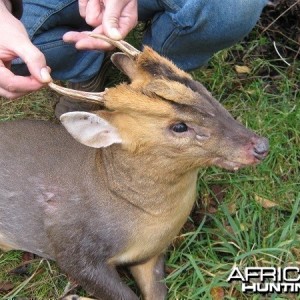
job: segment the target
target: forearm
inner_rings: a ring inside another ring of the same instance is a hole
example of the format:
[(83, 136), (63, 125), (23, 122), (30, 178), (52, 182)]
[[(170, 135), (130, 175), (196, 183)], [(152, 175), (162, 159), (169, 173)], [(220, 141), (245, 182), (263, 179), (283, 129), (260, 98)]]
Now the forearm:
[(6, 9), (7, 10), (13, 14), (16, 18), (20, 19), (22, 15), (23, 6), (22, 5), (22, 0), (0, 0), (0, 10)]

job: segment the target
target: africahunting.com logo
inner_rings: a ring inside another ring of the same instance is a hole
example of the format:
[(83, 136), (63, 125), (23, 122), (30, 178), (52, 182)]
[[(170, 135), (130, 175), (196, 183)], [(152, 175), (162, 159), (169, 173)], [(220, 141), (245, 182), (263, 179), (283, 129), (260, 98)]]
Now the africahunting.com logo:
[(241, 282), (242, 286), (242, 292), (247, 293), (247, 292), (264, 294), (267, 293), (300, 293), (300, 267), (283, 267), (285, 268), (277, 267), (279, 268), (271, 267), (246, 267), (240, 270), (238, 267), (233, 267), (229, 276), (227, 279), (227, 282)]

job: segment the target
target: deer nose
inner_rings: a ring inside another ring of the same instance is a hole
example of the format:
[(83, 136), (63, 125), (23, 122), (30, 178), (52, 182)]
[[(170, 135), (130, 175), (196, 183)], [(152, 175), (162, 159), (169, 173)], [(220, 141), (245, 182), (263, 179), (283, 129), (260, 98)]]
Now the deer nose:
[(267, 139), (266, 138), (262, 138), (258, 137), (260, 138), (255, 138), (253, 141), (254, 146), (253, 149), (253, 153), (256, 158), (260, 160), (264, 159), (266, 156), (269, 150), (269, 143)]

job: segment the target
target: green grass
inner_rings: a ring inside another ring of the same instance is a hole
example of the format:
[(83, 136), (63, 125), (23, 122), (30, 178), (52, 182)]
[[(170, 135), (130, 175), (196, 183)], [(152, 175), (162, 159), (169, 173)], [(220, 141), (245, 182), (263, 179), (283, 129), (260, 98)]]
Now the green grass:
[[(198, 184), (199, 198), (194, 210), (187, 224), (167, 252), (167, 275), (166, 280), (169, 290), (169, 299), (214, 299), (300, 299), (299, 295), (269, 295), (265, 297), (260, 295), (242, 294), (240, 285), (227, 283), (226, 279), (233, 266), (300, 266), (300, 222), (299, 218), (300, 202), (300, 81), (299, 62), (288, 68), (276, 57), (267, 59), (257, 54), (257, 49), (269, 43), (264, 37), (256, 36), (254, 31), (250, 41), (239, 44), (231, 49), (220, 52), (213, 58), (208, 68), (194, 72), (193, 76), (203, 83), (224, 106), (238, 119), (247, 126), (270, 140), (270, 153), (267, 159), (257, 167), (231, 172), (215, 168), (200, 171)], [(18, 250), (5, 253), (0, 252), (0, 282), (12, 282), (15, 288), (6, 292), (0, 292), (0, 299), (58, 299), (69, 286), (68, 278), (62, 274), (53, 262), (37, 259), (30, 263), (27, 275), (13, 275), (10, 271), (22, 264), (22, 254)], [(0, 120), (7, 120), (21, 118), (53, 119), (54, 93), (44, 90), (17, 101), (1, 101)], [(234, 65), (245, 65), (250, 68), (250, 74), (237, 74)], [(214, 186), (221, 187), (225, 191), (222, 198), (216, 194)], [(199, 218), (199, 212), (203, 210), (203, 205), (208, 212), (203, 219)], [(211, 210), (210, 205), (220, 202), (216, 209)], [(263, 205), (257, 200), (265, 198)], [(270, 200), (274, 207), (267, 207)]]

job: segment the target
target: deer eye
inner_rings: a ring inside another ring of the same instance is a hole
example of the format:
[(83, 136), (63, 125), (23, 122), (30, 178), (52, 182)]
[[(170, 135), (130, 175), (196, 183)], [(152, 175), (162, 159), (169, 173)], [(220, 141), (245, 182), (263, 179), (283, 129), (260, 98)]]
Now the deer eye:
[(172, 131), (179, 133), (186, 132), (188, 130), (188, 126), (184, 123), (183, 122), (175, 124), (171, 127)]

